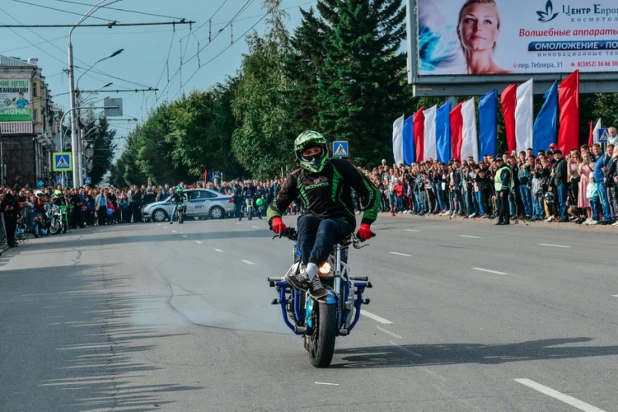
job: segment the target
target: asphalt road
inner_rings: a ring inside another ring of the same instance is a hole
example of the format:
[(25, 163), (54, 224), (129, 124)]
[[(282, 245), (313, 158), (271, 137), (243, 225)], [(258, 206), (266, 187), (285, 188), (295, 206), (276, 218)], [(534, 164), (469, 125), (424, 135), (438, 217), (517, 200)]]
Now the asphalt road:
[[(284, 327), (279, 307), (269, 305), (275, 294), (266, 281), (267, 276), (282, 276), (292, 262), (292, 242), (271, 238), (265, 221), (210, 221), (175, 224), (141, 224), (91, 228), (44, 239), (35, 239), (0, 256), (0, 411), (14, 412), (131, 411), (463, 411), (585, 412), (618, 411), (618, 291), (615, 232), (518, 225), (504, 227), (460, 221), (381, 216), (373, 227), (378, 235), (367, 248), (351, 252), (350, 264), (355, 275), (368, 275), (375, 288), (366, 290), (372, 304), (350, 336), (339, 338), (331, 368), (317, 370), (310, 365), (301, 340)], [(295, 226), (294, 216), (284, 220)]]

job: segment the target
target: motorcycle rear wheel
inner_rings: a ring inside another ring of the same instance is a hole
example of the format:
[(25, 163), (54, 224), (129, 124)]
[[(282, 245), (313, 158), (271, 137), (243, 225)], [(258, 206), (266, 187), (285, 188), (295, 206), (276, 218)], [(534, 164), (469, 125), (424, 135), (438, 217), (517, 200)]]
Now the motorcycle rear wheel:
[(318, 308), (317, 325), (315, 325), (315, 331), (310, 338), (309, 353), (309, 358), (312, 365), (317, 368), (325, 368), (330, 365), (334, 353), (336, 334), (336, 309), (335, 305), (318, 302)]

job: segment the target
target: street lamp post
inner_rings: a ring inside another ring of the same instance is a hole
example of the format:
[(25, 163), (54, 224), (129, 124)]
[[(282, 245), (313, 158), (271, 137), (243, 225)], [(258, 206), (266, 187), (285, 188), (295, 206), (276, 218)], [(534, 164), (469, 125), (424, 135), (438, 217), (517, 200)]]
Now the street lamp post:
[(72, 37), (73, 31), (102, 5), (106, 0), (100, 0), (88, 10), (76, 24), (71, 29), (69, 34), (68, 51), (68, 68), (69, 82), (70, 104), (72, 138), (72, 155), (75, 163), (78, 163), (78, 167), (73, 167), (73, 187), (78, 188), (81, 184), (81, 163), (79, 147), (79, 140), (77, 130), (77, 125), (75, 113), (76, 103), (74, 76), (73, 47), (72, 42)]
[[(76, 163), (78, 170), (78, 178), (81, 186), (83, 182), (84, 175), (83, 148), (83, 130), (78, 129), (78, 155), (76, 159)], [(96, 61), (81, 74), (77, 79), (75, 83), (75, 90), (76, 100), (80, 93), (79, 82), (83, 76), (89, 72), (94, 66), (101, 62), (114, 57), (122, 53), (125, 49), (120, 49), (108, 56), (103, 57)], [(81, 112), (78, 111), (75, 115), (79, 118)], [(78, 104), (81, 108), (82, 105), (80, 97)], [(106, 88), (109, 84), (105, 86)]]

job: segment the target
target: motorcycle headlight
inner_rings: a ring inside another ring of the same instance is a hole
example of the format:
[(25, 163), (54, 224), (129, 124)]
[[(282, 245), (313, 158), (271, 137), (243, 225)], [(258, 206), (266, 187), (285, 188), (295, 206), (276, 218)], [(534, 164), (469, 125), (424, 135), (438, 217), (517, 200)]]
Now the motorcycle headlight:
[(320, 266), (318, 270), (321, 275), (328, 275), (331, 271), (331, 265), (327, 262), (324, 263), (324, 264)]

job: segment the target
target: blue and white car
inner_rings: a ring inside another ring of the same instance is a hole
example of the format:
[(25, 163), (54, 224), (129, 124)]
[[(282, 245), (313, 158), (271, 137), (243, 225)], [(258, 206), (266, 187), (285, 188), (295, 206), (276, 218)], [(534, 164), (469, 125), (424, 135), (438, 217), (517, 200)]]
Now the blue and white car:
[[(231, 195), (223, 195), (212, 189), (188, 189), (184, 191), (185, 203), (187, 208), (185, 215), (187, 217), (201, 218), (206, 217), (213, 219), (220, 219), (225, 218), (227, 214), (233, 214), (235, 211), (235, 206)], [(174, 208), (174, 204), (170, 202), (171, 196), (165, 200), (153, 203), (144, 207), (142, 211), (143, 217), (158, 222), (163, 222), (168, 220)]]

